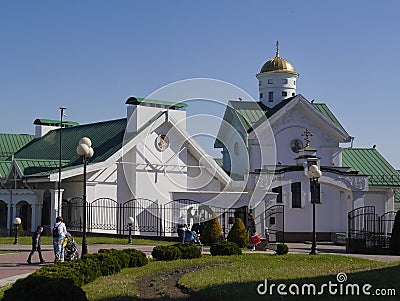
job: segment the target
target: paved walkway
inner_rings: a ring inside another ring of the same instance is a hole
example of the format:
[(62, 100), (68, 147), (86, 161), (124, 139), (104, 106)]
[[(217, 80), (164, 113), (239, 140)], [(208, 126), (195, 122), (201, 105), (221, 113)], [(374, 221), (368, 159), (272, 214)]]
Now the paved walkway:
[[(3, 286), (12, 283), (18, 279), (25, 277), (45, 265), (52, 264), (54, 257), (52, 246), (48, 245), (42, 246), (42, 252), (46, 263), (42, 264), (39, 264), (39, 259), (36, 252), (32, 259), (33, 264), (28, 264), (26, 261), (30, 251), (31, 245), (0, 245), (0, 250), (15, 251), (15, 253), (0, 254), (0, 286)], [(393, 262), (398, 261), (400, 264), (400, 256), (371, 255), (355, 254), (346, 254), (344, 246), (337, 246), (330, 244), (320, 244), (318, 247), (318, 252), (322, 254), (337, 254), (387, 262)], [(88, 248), (89, 253), (94, 253), (101, 249), (113, 248), (115, 249), (134, 248), (143, 251), (146, 255), (150, 255), (153, 248), (153, 246), (134, 245), (90, 245)], [(287, 243), (290, 253), (306, 254), (310, 252), (311, 245), (302, 243)], [(209, 253), (209, 250), (205, 249), (203, 253)], [(265, 253), (265, 251), (253, 251), (256, 252), (260, 252)], [(82, 252), (79, 248), (79, 254)], [(248, 252), (253, 252), (250, 249)]]

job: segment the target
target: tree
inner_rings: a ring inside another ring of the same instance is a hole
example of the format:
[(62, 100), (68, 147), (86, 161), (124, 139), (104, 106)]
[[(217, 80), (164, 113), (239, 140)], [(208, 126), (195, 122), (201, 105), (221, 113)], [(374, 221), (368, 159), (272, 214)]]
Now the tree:
[(236, 218), (234, 223), (230, 231), (229, 232), (227, 239), (228, 241), (233, 242), (237, 244), (241, 247), (244, 247), (248, 245), (249, 241), (249, 237), (248, 232), (241, 218)]
[(201, 235), (201, 239), (203, 244), (208, 245), (210, 245), (218, 241), (219, 238), (222, 230), (218, 219), (214, 214), (214, 218), (206, 222), (204, 229)]
[(396, 214), (395, 219), (393, 226), (390, 243), (390, 254), (395, 255), (400, 255), (400, 210), (398, 210)]

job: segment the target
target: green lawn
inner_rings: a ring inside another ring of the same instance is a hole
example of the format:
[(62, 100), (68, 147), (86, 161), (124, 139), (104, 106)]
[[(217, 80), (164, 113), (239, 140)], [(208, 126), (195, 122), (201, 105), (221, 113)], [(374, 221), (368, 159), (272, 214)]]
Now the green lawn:
[[(99, 244), (113, 244), (128, 245), (128, 238), (99, 237), (94, 237), (88, 236), (87, 241), (88, 245)], [(163, 240), (141, 239), (132, 239), (132, 245), (161, 245), (172, 244), (172, 242), (162, 241)], [(33, 242), (30, 236), (23, 236), (18, 239), (20, 245), (29, 245)], [(0, 244), (13, 244), (15, 238), (11, 237), (0, 237)], [(52, 245), (52, 236), (42, 236), (41, 241), (41, 245)], [(81, 244), (83, 238), (74, 236), (74, 238), (78, 244)]]
[[(203, 270), (189, 273), (180, 278), (180, 284), (198, 293), (201, 300), (283, 300), (278, 295), (270, 296), (258, 296), (256, 290), (257, 286), (266, 279), (277, 284), (283, 283), (288, 286), (293, 283), (297, 284), (308, 283), (321, 285), (329, 281), (336, 282), (336, 274), (346, 272), (348, 279), (346, 283), (362, 284), (368, 282), (375, 288), (396, 288), (400, 295), (400, 284), (397, 277), (400, 272), (400, 263), (386, 263), (357, 258), (335, 255), (320, 255), (316, 256), (291, 254), (283, 256), (278, 256), (266, 254), (244, 254), (240, 256), (222, 257), (204, 256), (200, 259), (190, 260), (180, 260), (169, 262), (152, 261), (146, 267), (122, 270), (119, 274), (107, 277), (102, 277), (83, 287), (90, 301), (123, 300), (140, 300), (135, 284), (138, 279), (164, 271), (172, 271), (195, 265), (205, 265), (213, 263), (222, 263)], [(329, 299), (328, 294), (318, 300), (360, 300), (356, 298), (351, 299), (346, 297)], [(312, 299), (308, 296), (302, 296), (299, 300)], [(382, 297), (382, 300), (395, 300), (389, 297)], [(289, 300), (296, 300), (298, 297), (293, 297)], [(376, 300), (363, 298), (362, 300)]]

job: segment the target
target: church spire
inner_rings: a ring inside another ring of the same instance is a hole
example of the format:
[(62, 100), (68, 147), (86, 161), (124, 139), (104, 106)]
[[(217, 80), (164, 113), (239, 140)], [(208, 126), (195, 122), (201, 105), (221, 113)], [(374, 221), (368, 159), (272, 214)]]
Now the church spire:
[(276, 57), (279, 57), (279, 42), (277, 39), (276, 44)]

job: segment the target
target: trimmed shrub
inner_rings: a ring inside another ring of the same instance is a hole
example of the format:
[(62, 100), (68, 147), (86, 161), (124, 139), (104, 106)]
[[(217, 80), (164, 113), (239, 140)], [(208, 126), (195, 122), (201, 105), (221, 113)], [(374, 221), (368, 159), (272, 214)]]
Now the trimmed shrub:
[(179, 258), (186, 259), (201, 258), (201, 252), (200, 247), (192, 243), (185, 242), (187, 243), (179, 243), (172, 245), (175, 246), (181, 251), (181, 257)]
[(91, 263), (91, 261), (98, 262), (100, 269), (102, 275), (104, 276), (111, 275), (117, 273), (122, 269), (120, 263), (120, 262), (116, 257), (106, 253), (94, 253), (96, 254), (91, 254), (85, 255), (82, 259), (83, 261), (87, 261), (88, 259)]
[(73, 281), (74, 285), (80, 287), (84, 284), (88, 283), (92, 281), (101, 275), (99, 266), (96, 263), (92, 265), (84, 262), (76, 261), (72, 261), (70, 262), (66, 262), (62, 264), (51, 265), (43, 267), (31, 275), (29, 276), (35, 276), (49, 278), (54, 279), (63, 278), (67, 278)]
[(106, 254), (112, 257), (118, 262), (118, 266), (120, 270), (129, 266), (130, 256), (126, 253), (119, 250), (113, 249), (101, 249), (97, 252), (101, 254)]
[(247, 230), (241, 218), (236, 218), (234, 223), (231, 229), (228, 234), (227, 239), (228, 241), (236, 243), (238, 246), (243, 247), (247, 246), (249, 242), (249, 235)]
[(2, 301), (13, 301), (17, 300), (32, 301), (52, 300), (63, 301), (88, 301), (86, 294), (81, 288), (75, 285), (71, 279), (61, 278), (51, 278), (40, 276), (31, 276), (31, 275), (25, 278), (17, 280), (12, 287), (5, 291)]
[(132, 268), (133, 267), (140, 267), (148, 264), (148, 259), (145, 253), (141, 251), (134, 249), (125, 249), (122, 251), (129, 255), (130, 258), (128, 267)]
[(3, 300), (25, 300), (30, 301), (54, 299), (58, 301), (70, 300), (75, 301), (80, 301), (87, 300), (85, 293), (80, 287), (84, 284), (94, 281), (97, 277), (115, 274), (125, 267), (133, 267), (146, 265), (149, 261), (144, 253), (135, 249), (119, 250), (112, 249), (110, 250), (103, 250), (96, 254), (86, 254), (82, 259), (63, 263), (45, 266), (23, 279), (21, 279), (14, 283), (12, 287), (6, 291)]
[(211, 246), (210, 251), (210, 252), (212, 256), (225, 255), (238, 255), (242, 254), (242, 252), (238, 245), (235, 243), (227, 241), (223, 241), (215, 243)]
[(289, 250), (287, 245), (283, 243), (281, 243), (277, 245), (277, 247), (276, 254), (279, 255), (283, 255), (287, 254)]
[(222, 229), (219, 222), (218, 218), (215, 216), (214, 218), (206, 222), (203, 232), (201, 233), (201, 237), (203, 244), (208, 245), (212, 245), (212, 244), (217, 242), (220, 236)]
[(182, 253), (181, 253), (180, 249), (176, 246), (157, 246), (153, 248), (152, 253), (153, 258), (158, 259), (156, 260), (170, 261), (175, 260), (181, 258)]
[(390, 243), (390, 254), (393, 255), (400, 255), (400, 210), (396, 212), (395, 220), (393, 226), (391, 238)]

